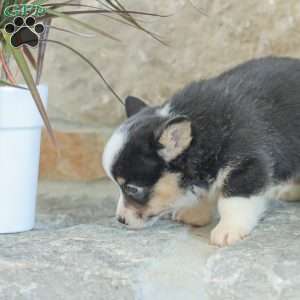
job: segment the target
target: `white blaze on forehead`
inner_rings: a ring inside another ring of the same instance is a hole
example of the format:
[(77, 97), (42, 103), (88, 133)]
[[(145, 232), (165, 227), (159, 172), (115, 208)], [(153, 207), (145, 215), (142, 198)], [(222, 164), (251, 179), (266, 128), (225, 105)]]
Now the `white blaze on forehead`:
[(160, 116), (164, 117), (168, 117), (170, 114), (170, 104), (168, 103), (166, 104), (162, 107), (157, 110), (157, 114)]
[(126, 129), (121, 127), (122, 128), (117, 129), (111, 137), (107, 143), (105, 147), (102, 159), (102, 161), (104, 169), (109, 177), (113, 180), (114, 180), (113, 176), (112, 175), (112, 169), (114, 165), (125, 145), (127, 141), (128, 136), (127, 131)]
[(122, 192), (122, 191), (120, 191), (120, 195), (117, 206), (116, 214), (117, 216), (126, 217), (124, 216), (125, 206), (124, 196)]

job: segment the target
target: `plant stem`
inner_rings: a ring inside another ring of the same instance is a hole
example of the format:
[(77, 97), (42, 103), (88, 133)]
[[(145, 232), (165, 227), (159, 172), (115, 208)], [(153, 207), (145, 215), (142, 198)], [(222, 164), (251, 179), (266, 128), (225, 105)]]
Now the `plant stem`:
[[(2, 57), (7, 65), (9, 65), (10, 57), (5, 49), (4, 45), (2, 42), (0, 50), (2, 51)], [(1, 70), (0, 75), (1, 80), (7, 80), (8, 78), (7, 73), (4, 68), (2, 64), (1, 66)]]

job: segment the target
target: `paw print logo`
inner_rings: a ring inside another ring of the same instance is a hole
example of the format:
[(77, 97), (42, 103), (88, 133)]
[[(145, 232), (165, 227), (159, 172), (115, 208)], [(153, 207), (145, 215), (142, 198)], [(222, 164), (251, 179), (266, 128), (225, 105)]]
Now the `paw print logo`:
[(14, 19), (13, 23), (8, 23), (5, 27), (5, 31), (10, 34), (12, 34), (11, 39), (11, 45), (14, 47), (19, 47), (23, 45), (27, 45), (33, 47), (37, 46), (39, 39), (39, 35), (44, 32), (44, 25), (40, 23), (36, 24), (35, 19), (31, 16), (27, 17), (24, 21), (24, 18), (19, 16)]

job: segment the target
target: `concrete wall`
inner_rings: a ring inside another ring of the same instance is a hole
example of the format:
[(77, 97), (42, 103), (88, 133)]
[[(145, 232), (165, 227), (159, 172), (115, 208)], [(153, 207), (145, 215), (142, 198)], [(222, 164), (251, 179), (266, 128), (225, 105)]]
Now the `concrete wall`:
[[(129, 94), (141, 97), (152, 104), (162, 103), (176, 91), (191, 81), (213, 76), (239, 63), (252, 58), (270, 55), (300, 57), (300, 2), (296, 0), (185, 0), (167, 1), (155, 0), (122, 0), (127, 8), (171, 15), (165, 18), (136, 17), (143, 20), (143, 25), (161, 36), (170, 46), (165, 47), (147, 35), (132, 28), (122, 25), (100, 15), (83, 17), (95, 26), (108, 31), (123, 41), (118, 43), (101, 36), (90, 38), (82, 38), (52, 30), (51, 39), (58, 39), (79, 49), (97, 65), (116, 91), (124, 98)], [(44, 81), (50, 85), (50, 98), (49, 111), (61, 148), (61, 156), (57, 157), (48, 140), (44, 137), (42, 149), (41, 177), (51, 179), (91, 180), (104, 176), (99, 159), (105, 141), (113, 128), (123, 120), (124, 116), (123, 108), (111, 94), (90, 67), (67, 50), (55, 45), (50, 45), (48, 49), (44, 75)], [(76, 30), (79, 28), (55, 20), (54, 25)], [(198, 9), (205, 11), (207, 16), (203, 15)]]

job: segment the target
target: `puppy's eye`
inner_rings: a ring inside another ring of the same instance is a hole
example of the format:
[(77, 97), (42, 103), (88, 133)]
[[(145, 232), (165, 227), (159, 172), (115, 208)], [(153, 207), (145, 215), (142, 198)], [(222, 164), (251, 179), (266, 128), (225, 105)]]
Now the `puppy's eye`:
[(127, 194), (134, 195), (138, 194), (140, 192), (141, 188), (139, 188), (133, 185), (129, 184), (128, 184), (124, 186), (124, 189)]
[(144, 204), (147, 200), (147, 196), (149, 193), (149, 188), (145, 187), (142, 187), (130, 184), (124, 184), (122, 187), (123, 191), (126, 195), (130, 197), (130, 199), (140, 204)]

